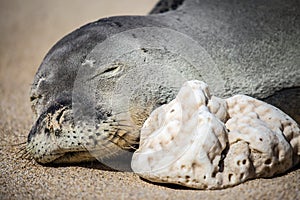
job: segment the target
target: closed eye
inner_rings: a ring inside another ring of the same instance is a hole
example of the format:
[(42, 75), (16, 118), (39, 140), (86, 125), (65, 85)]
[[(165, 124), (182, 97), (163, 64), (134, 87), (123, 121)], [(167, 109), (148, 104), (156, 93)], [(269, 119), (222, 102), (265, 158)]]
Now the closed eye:
[(110, 68), (109, 68), (102, 72), (102, 74), (103, 74), (115, 71), (119, 68), (118, 66), (114, 66)]
[(104, 76), (106, 78), (114, 77), (115, 75), (119, 74), (118, 72), (122, 71), (122, 65), (111, 65), (111, 66), (103, 71), (100, 71), (100, 69), (98, 70), (96, 70), (95, 75), (90, 78), (89, 80), (92, 80), (99, 76), (102, 77), (100, 76)]

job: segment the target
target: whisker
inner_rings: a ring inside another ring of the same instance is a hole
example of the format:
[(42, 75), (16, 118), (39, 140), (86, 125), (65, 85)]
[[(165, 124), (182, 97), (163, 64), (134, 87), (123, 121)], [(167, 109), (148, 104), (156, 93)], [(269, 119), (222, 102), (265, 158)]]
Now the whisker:
[(20, 158), (25, 159), (31, 154), (27, 151), (26, 152), (25, 151), (23, 155), (22, 153), (22, 157)]
[(20, 149), (12, 155), (16, 156), (20, 155), (19, 154), (24, 152), (25, 150), (26, 152), (26, 148), (24, 147)]
[[(26, 145), (27, 143), (27, 141), (23, 142), (15, 144), (8, 144), (4, 146), (17, 146)], [(0, 144), (0, 146), (1, 146), (1, 145)]]
[(29, 136), (23, 135), (18, 135), (15, 133), (13, 134), (15, 138), (27, 138)]
[[(114, 136), (115, 137), (119, 137), (117, 138), (121, 139), (126, 142), (129, 148), (124, 147), (125, 149), (129, 149), (130, 148), (136, 150), (138, 149), (130, 144), (133, 142), (129, 142), (124, 136), (121, 136), (117, 133), (123, 129), (116, 129), (118, 130), (114, 133), (108, 133)], [(127, 131), (126, 132), (124, 135), (126, 135), (131, 132)], [(135, 143), (133, 144), (137, 144), (139, 143)]]
[[(23, 159), (25, 157), (23, 156), (29, 153), (28, 151), (26, 151), (22, 152), (22, 154), (18, 157), (16, 158), (19, 159)], [(21, 153), (21, 152), (20, 151), (20, 153)]]
[(27, 162), (26, 160), (25, 166), (27, 167), (28, 166), (31, 161), (32, 163), (33, 158), (31, 156), (30, 158), (26, 158)]
[(25, 158), (26, 159), (28, 159), (33, 160), (33, 156), (28, 152), (28, 153)]
[(130, 127), (134, 127), (132, 125), (120, 124), (116, 125), (119, 126)]
[(126, 119), (117, 119), (113, 122), (128, 122), (128, 120)]
[(119, 112), (114, 112), (113, 115), (115, 116), (121, 114), (128, 113), (128, 111), (121, 111)]

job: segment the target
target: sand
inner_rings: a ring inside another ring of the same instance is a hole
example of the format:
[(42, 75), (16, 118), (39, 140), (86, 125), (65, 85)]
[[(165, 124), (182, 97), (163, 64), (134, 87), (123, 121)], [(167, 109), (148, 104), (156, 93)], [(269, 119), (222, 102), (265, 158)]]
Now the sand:
[(106, 16), (132, 14), (146, 14), (156, 2), (155, 0), (100, 0), (91, 0), (87, 1), (79, 0), (53, 0), (49, 1), (31, 0), (0, 0), (0, 7), (0, 128), (0, 173), (0, 199), (108, 199), (220, 199), (300, 199), (300, 170), (299, 166), (285, 174), (271, 179), (262, 179), (252, 180), (232, 188), (214, 191), (208, 191), (194, 190), (166, 185), (158, 185), (141, 180), (138, 176), (132, 173), (106, 171), (93, 166), (80, 166), (46, 167), (30, 161), (19, 158), (20, 153), (16, 153), (20, 147), (12, 145), (24, 142), (33, 122), (33, 115), (30, 108), (29, 97), (29, 90), (35, 73), (44, 56), (54, 43), (66, 34), (84, 24)]

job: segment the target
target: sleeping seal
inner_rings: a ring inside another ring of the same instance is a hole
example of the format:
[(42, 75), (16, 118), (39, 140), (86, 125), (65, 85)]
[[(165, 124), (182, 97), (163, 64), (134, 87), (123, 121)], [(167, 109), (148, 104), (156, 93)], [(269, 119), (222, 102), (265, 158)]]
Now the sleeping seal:
[(295, 1), (252, 1), (248, 0), (240, 2), (209, 0), (161, 0), (148, 16), (129, 16), (105, 18), (81, 27), (60, 40), (47, 54), (37, 72), (31, 90), (30, 100), (36, 120), (28, 136), (27, 152), (39, 163), (73, 163), (93, 160), (97, 159), (107, 164), (113, 157), (123, 155), (117, 160), (127, 160), (138, 145), (140, 128), (153, 109), (172, 100), (184, 81), (195, 79), (204, 81), (210, 85), (215, 95), (225, 97), (240, 93), (264, 100), (275, 105), (299, 121), (300, 79), (300, 19), (299, 14), (300, 4)]

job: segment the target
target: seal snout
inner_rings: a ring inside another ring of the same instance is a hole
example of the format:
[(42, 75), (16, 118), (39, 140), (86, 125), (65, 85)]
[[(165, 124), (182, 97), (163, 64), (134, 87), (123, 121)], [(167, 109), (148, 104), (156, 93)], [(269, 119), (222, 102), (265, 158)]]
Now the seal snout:
[(133, 130), (133, 127), (128, 124), (123, 120), (118, 120), (116, 116), (106, 111), (106, 112), (97, 113), (93, 120), (80, 119), (78, 116), (74, 117), (74, 111), (72, 108), (71, 104), (64, 104), (56, 102), (40, 115), (30, 132), (28, 137), (27, 148), (28, 153), (39, 163), (45, 164), (52, 163), (73, 163), (98, 159), (111, 156), (116, 154), (123, 149), (125, 151), (130, 151), (138, 143), (138, 133)]
[(27, 150), (36, 161), (42, 163), (47, 163), (51, 162), (59, 157), (63, 156), (63, 152), (58, 151), (60, 148), (58, 141), (61, 137), (64, 131), (66, 131), (68, 126), (71, 126), (74, 122), (71, 112), (71, 104), (65, 101), (61, 102), (56, 102), (50, 105), (38, 118), (29, 133), (27, 143)]

